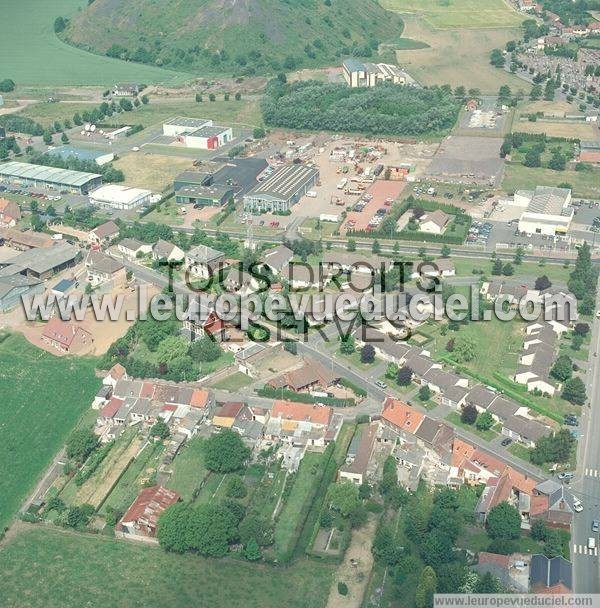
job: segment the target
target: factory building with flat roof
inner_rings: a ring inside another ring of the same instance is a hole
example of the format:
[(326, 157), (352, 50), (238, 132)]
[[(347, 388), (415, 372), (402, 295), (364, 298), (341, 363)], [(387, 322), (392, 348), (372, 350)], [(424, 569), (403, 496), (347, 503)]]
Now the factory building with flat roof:
[(89, 195), (90, 204), (103, 208), (110, 208), (120, 210), (128, 210), (149, 202), (152, 195), (150, 190), (110, 184), (99, 188), (93, 191)]
[(215, 150), (233, 140), (233, 132), (231, 128), (222, 126), (215, 125), (211, 119), (200, 119), (181, 117), (174, 117), (163, 124), (163, 136), (176, 138), (187, 147), (208, 150)]
[(163, 135), (172, 137), (176, 137), (180, 135), (189, 133), (195, 131), (204, 127), (213, 125), (213, 121), (209, 119), (201, 119), (181, 117), (174, 117), (163, 123)]
[(41, 187), (48, 187), (82, 194), (86, 194), (91, 190), (102, 185), (102, 175), (26, 163), (12, 161), (0, 165), (0, 180), (8, 182)]
[(563, 235), (569, 231), (574, 214), (574, 209), (571, 205), (571, 189), (542, 186), (538, 186), (535, 191), (515, 191), (514, 204), (525, 208), (519, 220), (519, 231), (529, 234), (540, 234), (554, 236), (558, 234)]
[(176, 200), (177, 204), (191, 204), (205, 206), (222, 206), (228, 203), (233, 198), (234, 194), (233, 189), (228, 186), (212, 185), (214, 186), (188, 186), (180, 189), (175, 192)]
[(300, 165), (288, 165), (280, 168), (244, 196), (244, 210), (255, 213), (270, 212), (283, 212), (289, 210), (310, 188), (316, 184), (319, 178), (319, 172), (316, 168)]

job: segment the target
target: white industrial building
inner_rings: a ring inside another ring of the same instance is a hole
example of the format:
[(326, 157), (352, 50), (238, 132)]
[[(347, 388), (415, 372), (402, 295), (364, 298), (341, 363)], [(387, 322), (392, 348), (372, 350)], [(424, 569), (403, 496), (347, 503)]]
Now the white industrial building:
[(570, 228), (574, 214), (574, 210), (571, 206), (571, 189), (542, 186), (538, 186), (535, 191), (516, 191), (514, 198), (514, 205), (524, 208), (519, 221), (519, 231), (529, 234), (540, 234), (552, 236), (566, 234)]
[(352, 88), (373, 87), (384, 82), (389, 82), (400, 85), (416, 84), (414, 80), (405, 72), (397, 66), (383, 63), (376, 64), (370, 63), (364, 63), (354, 58), (350, 58), (343, 61), (342, 67), (342, 71), (347, 84)]
[(214, 125), (213, 121), (209, 119), (200, 119), (181, 117), (175, 117), (163, 124), (163, 136), (178, 138), (186, 147), (208, 150), (215, 150), (233, 140), (233, 132), (231, 128), (222, 126)]
[(213, 126), (213, 121), (209, 119), (201, 119), (181, 117), (174, 117), (163, 124), (163, 135), (171, 137), (176, 137), (183, 134), (187, 134), (207, 126)]
[(153, 193), (149, 190), (130, 187), (111, 184), (100, 187), (89, 194), (89, 198), (90, 204), (104, 208), (110, 208), (120, 210), (128, 210), (149, 202)]

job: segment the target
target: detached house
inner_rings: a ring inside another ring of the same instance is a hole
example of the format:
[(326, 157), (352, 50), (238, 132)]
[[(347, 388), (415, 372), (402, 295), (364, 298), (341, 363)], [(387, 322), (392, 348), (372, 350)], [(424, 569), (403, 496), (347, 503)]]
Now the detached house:
[(111, 220), (97, 227), (88, 233), (88, 242), (93, 245), (101, 246), (107, 243), (111, 240), (119, 235), (119, 227), (115, 222)]
[(183, 250), (172, 243), (169, 242), (162, 239), (159, 239), (152, 249), (152, 260), (159, 261), (163, 260), (169, 262), (181, 262), (185, 259), (185, 254)]
[(94, 287), (105, 284), (109, 287), (123, 287), (126, 283), (126, 271), (123, 263), (99, 251), (90, 251), (85, 262), (88, 282)]
[(441, 235), (445, 231), (452, 219), (452, 216), (439, 209), (432, 212), (428, 212), (419, 219), (419, 227), (420, 231), (430, 234)]
[(293, 251), (284, 245), (282, 245), (264, 252), (263, 257), (264, 265), (270, 270), (273, 275), (279, 275), (290, 263), (294, 256)]
[(126, 257), (132, 260), (152, 252), (152, 246), (141, 242), (136, 239), (126, 238), (121, 241), (118, 245), (118, 250)]
[(193, 275), (203, 279), (207, 279), (219, 270), (225, 259), (225, 254), (219, 251), (205, 245), (200, 245), (195, 247), (185, 254), (185, 265), (187, 270)]
[(15, 202), (4, 199), (0, 199), (0, 226), (13, 228), (21, 219), (21, 213), (19, 205)]

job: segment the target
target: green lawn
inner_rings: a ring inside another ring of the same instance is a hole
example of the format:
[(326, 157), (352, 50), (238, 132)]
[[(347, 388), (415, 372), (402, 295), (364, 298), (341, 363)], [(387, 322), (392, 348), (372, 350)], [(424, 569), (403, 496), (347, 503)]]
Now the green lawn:
[(191, 500), (194, 491), (209, 474), (208, 470), (204, 467), (203, 439), (199, 437), (195, 437), (184, 445), (179, 453), (174, 460), (171, 466), (172, 474), (167, 484), (169, 488), (178, 492), (186, 502)]
[(322, 453), (308, 452), (304, 455), (294, 480), (292, 488), (278, 519), (274, 534), (276, 555), (288, 555), (293, 551), (299, 529), (303, 523), (299, 518), (301, 517), (307, 502), (312, 500), (316, 488), (320, 481), (319, 473), (323, 472), (321, 466), (324, 457)]
[(0, 345), (0, 530), (6, 526), (62, 445), (82, 414), (90, 407), (93, 398), (101, 383), (94, 375), (95, 358), (56, 357), (31, 345), (19, 334), (10, 334)]
[(485, 430), (480, 430), (474, 425), (470, 425), (463, 422), (459, 413), (457, 412), (452, 412), (445, 418), (453, 424), (470, 432), (478, 436), (487, 441), (491, 441), (498, 436), (499, 433), (493, 429)]
[(517, 163), (506, 163), (505, 174), (502, 183), (503, 190), (510, 192), (520, 189), (534, 190), (537, 185), (550, 186), (557, 186), (563, 183), (571, 184), (574, 197), (595, 198), (600, 198), (600, 170), (596, 169), (584, 171), (567, 170), (563, 171), (557, 171), (541, 168), (529, 168)]
[(523, 17), (502, 0), (487, 0), (483, 4), (477, 0), (381, 0), (381, 4), (388, 9), (402, 13), (411, 13), (422, 14), (435, 27), (441, 29), (514, 27), (519, 25), (523, 21)]
[(559, 283), (566, 284), (570, 270), (572, 269), (566, 268), (561, 264), (555, 264), (545, 263), (541, 265), (535, 262), (524, 262), (519, 265), (513, 264), (514, 274), (509, 277), (498, 277), (491, 274), (493, 263), (491, 259), (489, 261), (477, 259), (476, 260), (453, 255), (452, 259), (455, 265), (456, 275), (460, 277), (464, 277), (475, 276), (472, 269), (482, 270), (485, 276), (489, 280), (501, 280), (505, 279), (510, 281), (521, 280), (525, 283), (533, 287), (536, 278), (546, 274), (552, 283)]
[(260, 565), (238, 560), (212, 560), (190, 555), (169, 554), (155, 547), (98, 536), (82, 535), (40, 527), (23, 531), (0, 550), (0, 593), (2, 608), (74, 608), (104, 606), (112, 608), (129, 608), (145, 606), (156, 608), (187, 608), (191, 606), (218, 608), (244, 607), (249, 608), (317, 608), (325, 606), (335, 567), (319, 561), (300, 560), (288, 568)]
[(509, 376), (515, 373), (522, 344), (522, 337), (520, 330), (523, 324), (516, 321), (505, 322), (495, 318), (489, 321), (470, 322), (467, 326), (461, 326), (458, 332), (450, 331), (444, 336), (440, 335), (441, 324), (430, 323), (425, 328), (426, 333), (432, 335), (436, 340), (432, 343), (428, 344), (426, 348), (431, 351), (434, 358), (452, 356), (445, 348), (450, 339), (460, 340), (461, 337), (470, 337), (475, 341), (476, 354), (474, 360), (464, 364), (467, 367), (477, 373), (492, 377), (495, 372), (501, 372)]
[(236, 372), (220, 380), (212, 386), (217, 389), (226, 390), (233, 392), (237, 391), (247, 386), (252, 383), (252, 378), (245, 374), (241, 372)]
[(0, 39), (0, 55), (3, 59), (2, 78), (11, 78), (18, 84), (55, 85), (109, 85), (118, 82), (160, 83), (175, 84), (193, 76), (153, 66), (131, 63), (90, 53), (65, 44), (54, 34), (53, 25), (56, 17), (72, 15), (85, 4), (85, 0), (29, 0), (25, 2), (3, 2), (2, 7), (2, 35)]

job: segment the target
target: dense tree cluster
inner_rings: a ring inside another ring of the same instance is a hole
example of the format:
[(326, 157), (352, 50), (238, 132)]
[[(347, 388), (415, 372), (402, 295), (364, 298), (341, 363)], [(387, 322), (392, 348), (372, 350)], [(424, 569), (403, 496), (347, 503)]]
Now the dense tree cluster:
[(439, 132), (453, 127), (458, 115), (459, 105), (452, 92), (441, 88), (420, 89), (385, 84), (373, 89), (352, 89), (344, 85), (308, 81), (289, 84), (274, 80), (268, 85), (262, 106), (265, 122), (273, 126), (287, 128), (349, 132), (357, 132), (372, 135), (391, 135), (412, 136)]
[(77, 171), (102, 174), (104, 182), (120, 182), (124, 181), (124, 176), (123, 171), (115, 169), (111, 162), (99, 167), (94, 160), (82, 160), (74, 156), (70, 156), (65, 159), (57, 155), (44, 153), (32, 155), (28, 161), (33, 164), (62, 168)]
[(568, 462), (575, 446), (576, 441), (568, 429), (561, 429), (561, 430), (546, 437), (539, 439), (535, 447), (531, 452), (531, 459), (535, 464), (542, 465), (546, 463), (563, 463)]

